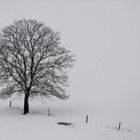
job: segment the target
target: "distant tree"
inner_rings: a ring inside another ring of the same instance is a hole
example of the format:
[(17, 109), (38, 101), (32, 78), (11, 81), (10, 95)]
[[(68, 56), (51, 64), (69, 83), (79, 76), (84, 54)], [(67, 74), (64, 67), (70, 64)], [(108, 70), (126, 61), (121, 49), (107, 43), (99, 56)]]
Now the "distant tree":
[(29, 113), (29, 98), (39, 96), (48, 97), (53, 96), (57, 97), (61, 99), (67, 99), (68, 95), (65, 93), (65, 89), (68, 85), (68, 78), (66, 69), (73, 66), (74, 57), (69, 50), (61, 46), (61, 40), (58, 32), (54, 32), (51, 28), (36, 20), (30, 20), (23, 19), (14, 22), (13, 24), (6, 27), (1, 30), (0, 39), (0, 82), (3, 83), (3, 87), (0, 93), (0, 98), (5, 99), (9, 98), (15, 94), (20, 94), (18, 95), (24, 94), (24, 110), (23, 114)]

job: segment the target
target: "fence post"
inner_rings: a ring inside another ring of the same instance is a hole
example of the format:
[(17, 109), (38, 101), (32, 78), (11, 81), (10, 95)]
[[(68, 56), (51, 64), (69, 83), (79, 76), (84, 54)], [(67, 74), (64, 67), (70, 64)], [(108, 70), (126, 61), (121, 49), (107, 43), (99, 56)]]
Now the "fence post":
[(119, 129), (120, 131), (121, 127), (121, 122), (119, 122), (118, 130)]
[(50, 112), (50, 108), (48, 108), (48, 116), (51, 116)]
[(86, 115), (86, 123), (88, 123), (88, 115)]
[(12, 105), (12, 101), (10, 100), (9, 107), (10, 109)]

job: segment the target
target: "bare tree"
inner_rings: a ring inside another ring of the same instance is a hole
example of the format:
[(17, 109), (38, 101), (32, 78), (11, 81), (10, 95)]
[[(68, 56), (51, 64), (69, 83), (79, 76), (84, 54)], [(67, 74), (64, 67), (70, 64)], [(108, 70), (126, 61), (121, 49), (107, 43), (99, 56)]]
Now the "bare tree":
[(23, 114), (29, 113), (29, 97), (43, 96), (46, 97), (55, 96), (61, 99), (68, 99), (68, 95), (65, 93), (65, 89), (68, 85), (68, 77), (66, 73), (66, 69), (73, 66), (74, 58), (70, 51), (61, 46), (61, 40), (58, 32), (55, 32), (47, 26), (46, 26), (41, 22), (36, 21), (38, 20), (34, 20), (28, 19), (30, 20), (22, 19), (24, 20), (19, 20), (1, 30), (0, 39), (0, 82), (4, 84), (4, 88), (0, 91), (0, 98), (5, 99), (10, 97), (15, 94), (25, 94), (24, 101), (24, 110)]

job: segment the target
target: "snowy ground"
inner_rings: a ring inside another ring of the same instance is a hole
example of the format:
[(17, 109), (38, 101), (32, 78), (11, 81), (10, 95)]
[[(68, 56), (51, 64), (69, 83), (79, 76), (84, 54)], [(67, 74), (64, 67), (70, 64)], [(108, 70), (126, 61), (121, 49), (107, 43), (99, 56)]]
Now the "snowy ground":
[[(61, 140), (140, 140), (140, 118), (139, 114), (135, 114), (129, 115), (129, 111), (125, 112), (119, 112), (119, 109), (114, 109), (110, 107), (99, 107), (98, 105), (93, 107), (80, 104), (76, 104), (69, 102), (59, 102), (61, 101), (43, 103), (36, 101), (30, 101), (30, 114), (26, 115), (22, 115), (22, 101), (12, 101), (12, 109), (9, 109), (9, 101), (0, 101), (0, 139), (3, 140)], [(69, 122), (74, 124), (72, 126), (68, 126), (58, 125), (57, 122)], [(89, 122), (87, 125), (85, 122), (85, 117), (87, 113), (89, 116)], [(121, 130), (117, 130), (119, 120), (122, 122)], [(51, 116), (48, 116), (48, 107), (50, 108)]]

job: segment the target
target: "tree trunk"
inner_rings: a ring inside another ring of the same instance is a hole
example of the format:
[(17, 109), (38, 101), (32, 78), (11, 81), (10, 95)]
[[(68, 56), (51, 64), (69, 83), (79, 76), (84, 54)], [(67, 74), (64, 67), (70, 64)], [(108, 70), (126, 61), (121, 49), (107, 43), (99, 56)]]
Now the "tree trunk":
[(29, 93), (25, 93), (24, 102), (24, 110), (23, 114), (26, 115), (28, 112), (29, 114)]

